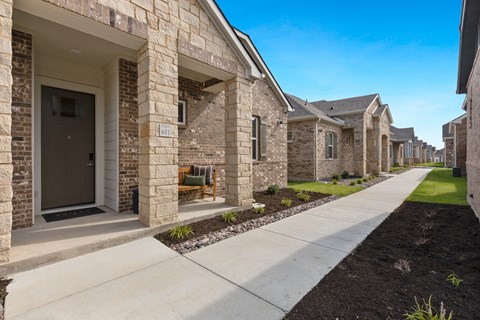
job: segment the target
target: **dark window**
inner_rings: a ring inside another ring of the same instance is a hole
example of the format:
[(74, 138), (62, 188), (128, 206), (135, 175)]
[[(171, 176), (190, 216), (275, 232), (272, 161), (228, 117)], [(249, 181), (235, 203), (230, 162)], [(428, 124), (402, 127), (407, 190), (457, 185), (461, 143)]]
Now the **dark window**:
[(182, 100), (181, 99), (178, 103), (178, 125), (186, 125), (186, 102)]
[(258, 160), (259, 158), (259, 154), (258, 156), (259, 150), (259, 124), (260, 122), (259, 117), (253, 115), (252, 120), (252, 159), (254, 160)]
[(291, 130), (287, 131), (287, 140), (288, 142), (292, 142), (293, 140), (293, 132), (294, 131)]
[(66, 117), (77, 118), (84, 118), (84, 110), (83, 105), (79, 103), (76, 99), (72, 98), (55, 95), (53, 95), (52, 112), (54, 116)]
[(335, 133), (331, 132), (327, 132), (326, 135), (326, 144), (325, 148), (326, 156), (327, 159), (335, 159), (336, 157), (336, 140), (337, 138)]

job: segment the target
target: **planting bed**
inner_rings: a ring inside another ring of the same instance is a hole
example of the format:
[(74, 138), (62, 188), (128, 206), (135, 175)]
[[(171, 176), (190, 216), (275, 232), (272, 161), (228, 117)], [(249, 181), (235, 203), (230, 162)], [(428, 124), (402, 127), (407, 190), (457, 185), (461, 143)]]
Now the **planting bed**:
[[(472, 210), (466, 206), (460, 206), (405, 202), (380, 225), (352, 254), (347, 257), (301, 300), (285, 318), (289, 320), (302, 319), (402, 319), (406, 311), (411, 311), (415, 303), (414, 297), (421, 301), (432, 296), (432, 304), (438, 311), (442, 301), (448, 312), (453, 311), (453, 319), (470, 320), (479, 319), (480, 309), (480, 225)], [(445, 279), (453, 272), (464, 281), (457, 288)], [(411, 271), (403, 271), (393, 266), (402, 259), (407, 261)]]

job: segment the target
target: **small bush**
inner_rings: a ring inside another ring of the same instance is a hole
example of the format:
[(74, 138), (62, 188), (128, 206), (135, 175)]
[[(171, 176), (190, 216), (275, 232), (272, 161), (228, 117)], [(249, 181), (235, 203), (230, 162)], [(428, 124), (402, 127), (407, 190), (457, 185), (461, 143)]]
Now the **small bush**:
[(187, 225), (183, 226), (178, 225), (170, 230), (169, 233), (169, 237), (173, 240), (182, 240), (187, 237), (194, 234), (191, 227)]
[(333, 182), (334, 185), (337, 185), (338, 183), (337, 179), (336, 181), (335, 179)]
[(393, 167), (400, 167), (399, 162), (398, 164), (397, 162), (393, 164)]
[(224, 213), (221, 215), (222, 219), (225, 223), (234, 223), (236, 221), (237, 217), (237, 213), (233, 211), (229, 211)]
[(361, 179), (357, 179), (356, 182), (357, 184), (361, 184), (363, 180)]
[(283, 198), (281, 201), (281, 206), (288, 207), (290, 207), (292, 204), (292, 200), (291, 200), (287, 198)]
[(453, 285), (458, 288), (463, 280), (458, 277), (453, 271), (447, 278), (446, 281), (448, 281)]
[(415, 297), (415, 306), (413, 307), (411, 313), (407, 311), (404, 315), (404, 320), (452, 320), (453, 314), (452, 310), (447, 317), (447, 311), (444, 307), (443, 302), (441, 302), (439, 313), (432, 307), (431, 300), (431, 295), (428, 301), (429, 302), (423, 301), (423, 305), (419, 303)]
[(349, 177), (349, 172), (347, 171), (343, 171), (341, 174), (341, 178), (344, 179), (350, 178)]
[(341, 177), (340, 174), (333, 174), (331, 178), (333, 180), (340, 180)]
[(267, 192), (270, 194), (275, 195), (279, 193), (280, 191), (280, 187), (278, 186), (279, 185), (273, 184), (269, 186), (268, 187)]
[(351, 181), (350, 184), (352, 186), (356, 185), (356, 182), (355, 181)]
[(310, 200), (310, 195), (309, 195), (306, 193), (302, 191), (301, 191), (297, 193), (296, 196), (298, 199), (306, 202)]
[(400, 259), (393, 265), (394, 267), (395, 268), (401, 271), (402, 273), (403, 274), (411, 272), (411, 261), (404, 259)]
[(362, 178), (363, 182), (367, 182), (368, 180), (368, 178), (363, 178), (363, 180)]
[(265, 213), (265, 207), (257, 207), (256, 209), (255, 207), (255, 212), (256, 214), (260, 214), (260, 215)]

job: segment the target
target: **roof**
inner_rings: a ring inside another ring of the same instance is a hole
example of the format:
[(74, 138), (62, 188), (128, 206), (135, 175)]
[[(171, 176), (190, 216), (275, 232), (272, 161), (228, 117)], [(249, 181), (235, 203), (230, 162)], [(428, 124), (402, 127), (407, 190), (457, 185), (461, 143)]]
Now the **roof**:
[(443, 139), (452, 138), (453, 138), (453, 134), (451, 133), (450, 132), (449, 128), (450, 122), (445, 124), (442, 127), (442, 135)]
[(326, 114), (330, 116), (338, 116), (350, 113), (354, 113), (364, 111), (368, 110), (367, 109), (378, 96), (379, 98), (379, 94), (371, 94), (369, 95), (361, 96), (338, 100), (328, 101), (324, 100), (313, 102), (311, 104), (323, 111)]
[(396, 141), (412, 141), (413, 143), (414, 137), (414, 129), (413, 127), (405, 128), (398, 128), (394, 126), (391, 125), (390, 128), (391, 136), (391, 140)]
[(457, 89), (457, 94), (466, 93), (468, 80), (473, 66), (477, 51), (477, 38), (478, 22), (480, 14), (480, 2), (477, 0), (463, 0), (460, 28), (460, 47), (458, 68)]
[(247, 34), (235, 28), (235, 32), (250, 55), (264, 75), (266, 80), (284, 107), (286, 112), (289, 111), (293, 111), (293, 108), (290, 103), (286, 96), (268, 67), (251, 39)]
[(343, 125), (343, 122), (332, 118), (328, 116), (322, 111), (306, 101), (290, 94), (285, 94), (291, 106), (293, 107), (294, 111), (289, 113), (288, 116), (289, 121), (296, 120), (317, 119), (334, 124), (341, 126)]
[(224, 39), (230, 46), (241, 63), (246, 69), (246, 77), (249, 79), (258, 79), (262, 77), (262, 74), (258, 67), (241, 42), (233, 28), (217, 4), (215, 0), (199, 0), (199, 3), (222, 35)]

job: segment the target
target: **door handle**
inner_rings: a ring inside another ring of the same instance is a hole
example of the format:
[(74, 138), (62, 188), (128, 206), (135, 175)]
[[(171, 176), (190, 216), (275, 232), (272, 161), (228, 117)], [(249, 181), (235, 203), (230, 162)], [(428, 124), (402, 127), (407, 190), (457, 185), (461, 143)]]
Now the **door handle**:
[(89, 162), (85, 165), (88, 167), (92, 167), (93, 166), (93, 162)]

